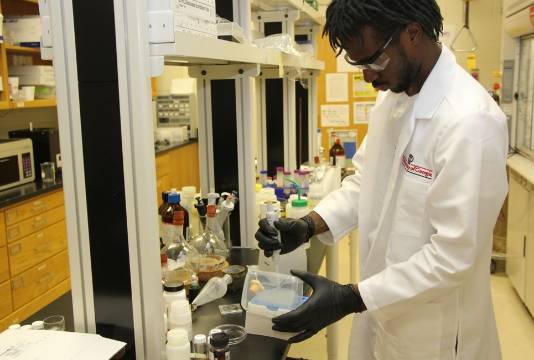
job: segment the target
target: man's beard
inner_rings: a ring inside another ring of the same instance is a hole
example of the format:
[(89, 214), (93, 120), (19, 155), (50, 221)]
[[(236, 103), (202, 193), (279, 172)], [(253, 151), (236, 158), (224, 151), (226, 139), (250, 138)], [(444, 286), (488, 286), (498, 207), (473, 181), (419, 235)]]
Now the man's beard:
[(396, 86), (390, 89), (395, 93), (399, 93), (406, 92), (415, 81), (419, 73), (421, 66), (420, 64), (417, 64), (409, 60), (403, 48), (399, 46), (399, 53), (400, 57), (399, 66), (399, 80)]

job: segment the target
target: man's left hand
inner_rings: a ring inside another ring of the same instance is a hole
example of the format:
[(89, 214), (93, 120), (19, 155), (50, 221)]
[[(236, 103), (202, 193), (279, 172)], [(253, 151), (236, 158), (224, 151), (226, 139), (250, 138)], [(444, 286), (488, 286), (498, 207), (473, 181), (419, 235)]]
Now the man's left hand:
[(273, 319), (273, 330), (285, 332), (296, 332), (301, 333), (287, 340), (291, 343), (301, 342), (311, 337), (325, 327), (341, 319), (349, 314), (365, 311), (366, 309), (356, 285), (342, 285), (322, 277), (306, 272), (296, 271), (292, 270), (291, 273), (310, 285), (313, 290), (311, 297), (303, 304), (296, 309), (286, 314), (277, 317)]

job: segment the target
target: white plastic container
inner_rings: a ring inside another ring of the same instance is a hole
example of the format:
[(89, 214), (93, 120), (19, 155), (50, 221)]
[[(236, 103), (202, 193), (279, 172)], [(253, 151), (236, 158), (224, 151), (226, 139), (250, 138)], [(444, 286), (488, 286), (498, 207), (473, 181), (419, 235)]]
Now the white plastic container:
[(33, 321), (31, 325), (33, 330), (40, 330), (44, 329), (44, 322), (42, 321)]
[(163, 286), (164, 291), (163, 292), (163, 297), (165, 308), (165, 310), (168, 310), (172, 302), (179, 300), (187, 300), (185, 288), (183, 283), (178, 281), (167, 281)]
[(272, 330), (272, 318), (286, 313), (295, 309), (307, 299), (303, 297), (303, 283), (300, 279), (290, 275), (268, 272), (259, 271), (254, 267), (249, 267), (245, 281), (242, 295), (241, 304), (246, 312), (245, 328), (248, 334), (253, 334), (287, 340), (297, 334), (291, 333), (280, 332)]
[(190, 349), (190, 345), (187, 332), (183, 329), (178, 328), (171, 330), (167, 333), (166, 358), (168, 360), (190, 360), (191, 354)]
[(186, 330), (188, 337), (189, 341), (191, 341), (193, 337), (192, 326), (192, 315), (190, 306), (188, 300), (177, 300), (172, 302), (169, 308), (168, 313), (168, 326), (169, 330), (180, 328)]

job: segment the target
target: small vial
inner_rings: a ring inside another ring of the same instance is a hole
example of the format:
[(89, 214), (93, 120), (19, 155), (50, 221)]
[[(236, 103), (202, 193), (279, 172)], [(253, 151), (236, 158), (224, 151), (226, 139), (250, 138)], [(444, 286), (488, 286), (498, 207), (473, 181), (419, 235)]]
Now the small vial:
[(21, 330), (31, 330), (32, 328), (32, 326), (30, 325), (23, 325), (21, 328)]
[(42, 321), (34, 321), (31, 325), (32, 329), (35, 330), (40, 330), (44, 329), (44, 322)]
[(193, 353), (198, 354), (206, 356), (208, 355), (208, 350), (207, 339), (206, 335), (202, 334), (198, 334), (194, 336), (193, 341)]
[(267, 170), (264, 170), (260, 171), (260, 183), (264, 188), (267, 184), (268, 171)]
[(210, 336), (210, 343), (209, 360), (230, 360), (229, 338), (227, 334), (223, 332), (219, 332), (221, 333), (216, 333)]

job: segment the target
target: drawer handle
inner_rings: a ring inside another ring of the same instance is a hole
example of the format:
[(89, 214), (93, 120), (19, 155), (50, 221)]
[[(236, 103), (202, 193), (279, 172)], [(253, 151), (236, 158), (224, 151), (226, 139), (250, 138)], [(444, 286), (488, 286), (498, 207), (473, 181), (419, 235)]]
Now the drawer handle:
[(48, 282), (54, 278), (55, 274), (54, 272), (51, 272), (46, 275), (45, 275), (38, 280), (38, 283), (41, 284)]
[(14, 256), (20, 252), (21, 250), (21, 244), (18, 244), (11, 246), (9, 249), (10, 256)]
[(42, 204), (38, 205), (33, 205), (35, 206), (31, 208), (32, 213), (39, 213), (45, 211), (47, 209), (47, 205), (45, 204)]
[(12, 280), (11, 287), (12, 290), (16, 290), (20, 288), (24, 287), (24, 279), (22, 278), (17, 278), (19, 279)]
[(34, 252), (37, 253), (47, 252), (50, 251), (51, 247), (51, 245), (50, 241), (42, 245), (38, 246), (34, 248)]
[(8, 229), (7, 233), (8, 239), (13, 239), (17, 238), (20, 234), (20, 230), (19, 226), (15, 226), (17, 227), (12, 227)]
[(36, 218), (34, 224), (33, 223), (33, 228), (36, 229), (40, 228), (46, 225), (47, 225), (48, 221), (45, 217), (45, 219), (42, 219), (41, 217), (37, 217), (39, 218)]

